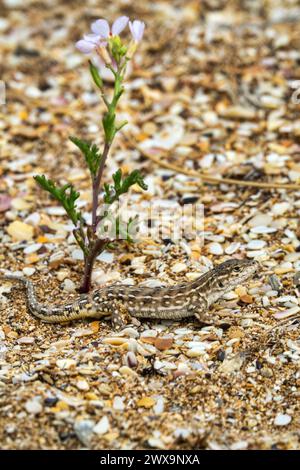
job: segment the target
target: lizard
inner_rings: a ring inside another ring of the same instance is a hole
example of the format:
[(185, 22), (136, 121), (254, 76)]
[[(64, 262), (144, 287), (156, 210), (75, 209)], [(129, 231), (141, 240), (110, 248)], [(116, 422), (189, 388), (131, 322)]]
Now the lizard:
[(89, 318), (99, 319), (104, 318), (111, 318), (114, 326), (119, 327), (124, 325), (123, 316), (129, 317), (178, 321), (190, 317), (196, 317), (201, 323), (213, 323), (214, 319), (210, 311), (210, 307), (227, 292), (242, 284), (259, 270), (259, 265), (256, 261), (246, 259), (242, 260), (232, 259), (224, 262), (201, 275), (193, 282), (166, 287), (145, 287), (125, 286), (121, 284), (115, 284), (98, 289), (88, 294), (81, 295), (72, 303), (55, 306), (49, 306), (38, 301), (35, 292), (33, 283), (25, 277), (8, 274), (0, 275), (2, 279), (22, 282), (26, 289), (27, 305), (32, 315), (47, 323), (54, 323), (67, 322), (78, 319)]

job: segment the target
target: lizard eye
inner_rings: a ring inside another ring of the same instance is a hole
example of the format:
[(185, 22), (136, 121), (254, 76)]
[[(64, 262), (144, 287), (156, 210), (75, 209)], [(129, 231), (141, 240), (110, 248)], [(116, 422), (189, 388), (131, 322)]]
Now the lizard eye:
[(233, 270), (236, 272), (240, 272), (240, 267), (235, 267)]

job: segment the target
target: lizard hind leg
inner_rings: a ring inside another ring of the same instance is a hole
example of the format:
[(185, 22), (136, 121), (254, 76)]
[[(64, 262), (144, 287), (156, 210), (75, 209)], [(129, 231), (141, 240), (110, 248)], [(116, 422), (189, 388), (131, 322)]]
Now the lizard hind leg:
[(124, 328), (128, 323), (131, 323), (131, 317), (128, 311), (128, 310), (121, 301), (115, 301), (112, 306), (112, 310), (111, 319), (112, 325), (115, 330), (119, 330)]

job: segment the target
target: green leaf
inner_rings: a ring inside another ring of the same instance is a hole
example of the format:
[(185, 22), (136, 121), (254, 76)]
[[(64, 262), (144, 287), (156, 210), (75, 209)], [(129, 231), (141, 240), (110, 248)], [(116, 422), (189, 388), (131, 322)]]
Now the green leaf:
[(131, 186), (135, 184), (139, 184), (138, 185), (141, 189), (145, 190), (149, 189), (143, 178), (139, 170), (133, 170), (132, 173), (125, 178), (122, 184), (122, 193), (126, 193)]
[(51, 179), (47, 179), (45, 175), (37, 175), (33, 177), (37, 183), (45, 190), (51, 194), (57, 201), (59, 201), (66, 211), (69, 217), (72, 221), (74, 225), (77, 225), (79, 221), (83, 220), (80, 212), (77, 212), (75, 202), (79, 197), (81, 193), (77, 192), (71, 184), (67, 184), (59, 188)]
[(122, 172), (122, 170), (120, 169), (115, 173), (113, 174), (114, 188), (116, 192), (119, 192), (121, 188)]
[(104, 186), (105, 195), (104, 193), (104, 202), (107, 204), (111, 204), (115, 201), (119, 199), (122, 194), (127, 193), (131, 186), (137, 183), (142, 189), (147, 190), (148, 188), (139, 170), (134, 170), (127, 176), (122, 180), (122, 171), (120, 168), (113, 176), (114, 186), (106, 184)]
[(78, 138), (74, 136), (70, 136), (69, 138), (81, 151), (84, 156), (85, 160), (87, 164), (92, 177), (96, 175), (102, 156), (99, 149), (96, 145), (84, 140)]
[(89, 60), (89, 64), (90, 72), (94, 82), (98, 88), (102, 90), (103, 86), (103, 82), (102, 79), (99, 74), (98, 68), (90, 61)]

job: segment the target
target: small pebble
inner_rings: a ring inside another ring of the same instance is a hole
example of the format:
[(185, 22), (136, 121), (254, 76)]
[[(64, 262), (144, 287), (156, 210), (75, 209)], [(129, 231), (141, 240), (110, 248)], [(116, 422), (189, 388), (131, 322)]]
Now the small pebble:
[(29, 276), (31, 276), (36, 271), (35, 268), (28, 267), (24, 267), (22, 271), (23, 271), (24, 275)]
[(233, 243), (231, 244), (225, 249), (225, 253), (229, 255), (233, 254), (234, 253), (239, 249), (241, 244), (239, 243)]
[(76, 249), (72, 251), (71, 255), (74, 260), (83, 260), (84, 258), (84, 256), (82, 250), (78, 249)]
[(35, 342), (35, 338), (33, 337), (25, 336), (18, 339), (18, 341), (19, 344), (25, 344), (25, 345), (29, 344), (33, 344)]
[(124, 398), (119, 396), (115, 396), (113, 400), (113, 409), (119, 411), (123, 411), (125, 408), (124, 402)]
[(262, 225), (258, 226), (256, 226), (250, 229), (251, 233), (258, 234), (266, 234), (273, 233), (277, 231), (277, 228), (273, 227), (266, 226)]
[(74, 292), (76, 288), (76, 287), (75, 283), (71, 280), (67, 278), (63, 281), (63, 283), (62, 285), (64, 290), (68, 292)]
[(42, 244), (40, 243), (34, 243), (28, 246), (24, 249), (24, 254), (30, 254), (35, 252), (39, 250), (42, 246)]
[(113, 262), (114, 258), (114, 253), (109, 252), (105, 251), (103, 251), (97, 258), (97, 260), (104, 262), (108, 264), (111, 264)]
[(271, 224), (273, 220), (272, 216), (271, 216), (267, 214), (258, 214), (248, 221), (248, 225), (251, 227), (267, 226), (267, 225)]
[(287, 202), (283, 202), (279, 203), (275, 203), (271, 208), (271, 212), (275, 215), (282, 215), (287, 212), (287, 211), (291, 209), (291, 207), (289, 203)]
[(174, 273), (179, 273), (184, 271), (188, 268), (187, 267), (185, 263), (176, 263), (176, 264), (172, 266), (171, 271)]
[(131, 351), (128, 351), (125, 357), (125, 363), (129, 366), (127, 367), (133, 368), (137, 367), (138, 362), (135, 353)]
[(81, 379), (76, 382), (76, 387), (80, 390), (84, 391), (88, 391), (90, 387), (89, 386), (88, 382), (84, 379)]
[(30, 240), (32, 239), (34, 234), (34, 230), (32, 226), (20, 221), (14, 221), (8, 225), (7, 229), (6, 229), (9, 235), (16, 241)]
[(221, 243), (213, 242), (208, 245), (209, 252), (212, 254), (217, 255), (221, 255), (225, 252), (220, 244)]
[(34, 415), (38, 414), (42, 412), (43, 408), (41, 404), (41, 398), (39, 397), (34, 397), (26, 402), (25, 404), (25, 408), (27, 412)]
[(259, 250), (265, 246), (266, 246), (266, 242), (264, 240), (260, 240), (256, 239), (255, 240), (251, 240), (247, 245), (246, 248), (247, 248), (251, 250)]
[(284, 426), (288, 425), (291, 421), (292, 419), (290, 415), (286, 414), (281, 414), (281, 413), (277, 415), (274, 420), (274, 425), (279, 426)]
[(103, 416), (98, 423), (94, 426), (93, 431), (94, 433), (98, 435), (102, 435), (106, 434), (109, 430), (110, 428), (110, 424), (108, 419), (107, 416)]
[(279, 320), (279, 319), (283, 319), (287, 318), (296, 314), (300, 311), (300, 307), (299, 306), (295, 306), (281, 312), (277, 312), (273, 315), (274, 317), (275, 318)]
[(95, 425), (95, 423), (91, 420), (81, 419), (83, 420), (77, 421), (76, 421), (74, 425), (74, 429), (75, 433), (80, 441), (84, 446), (89, 447)]

